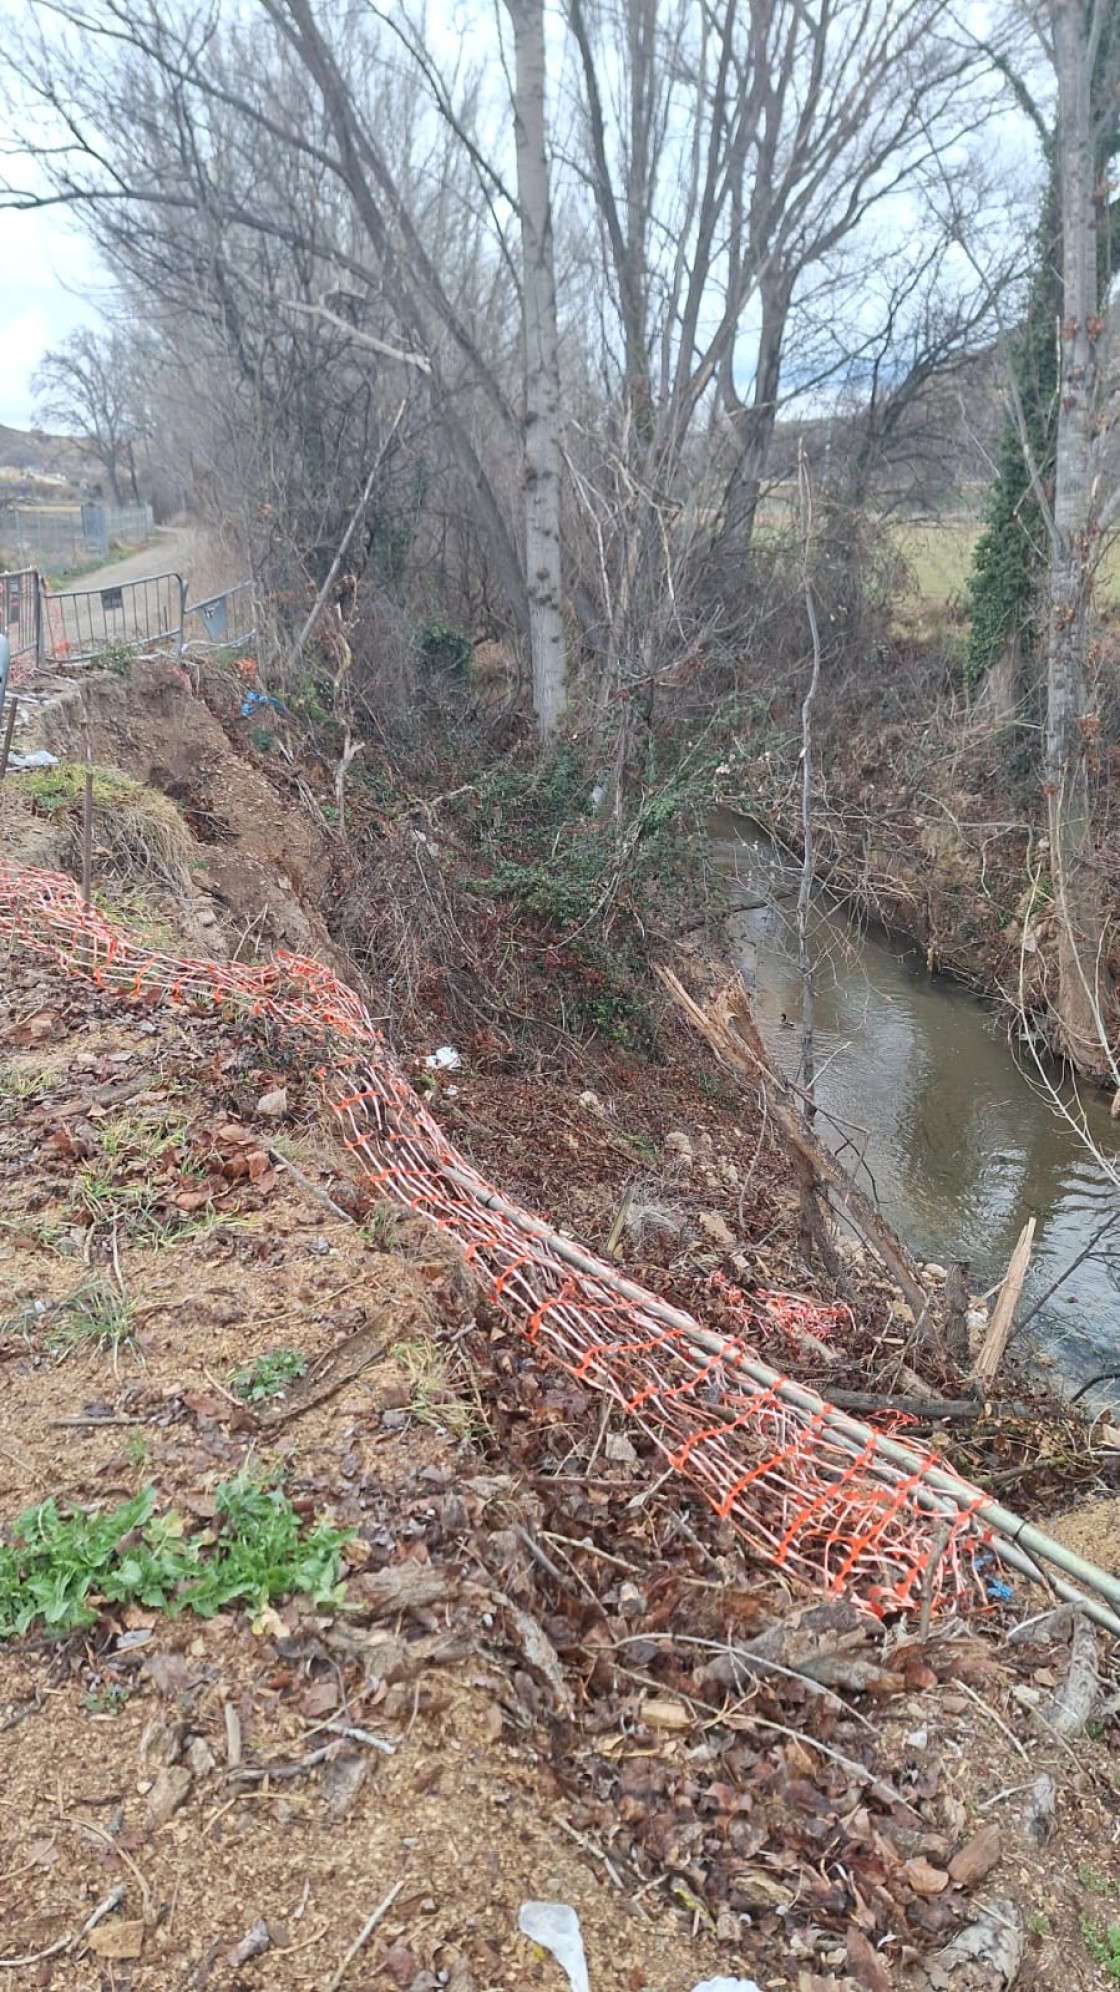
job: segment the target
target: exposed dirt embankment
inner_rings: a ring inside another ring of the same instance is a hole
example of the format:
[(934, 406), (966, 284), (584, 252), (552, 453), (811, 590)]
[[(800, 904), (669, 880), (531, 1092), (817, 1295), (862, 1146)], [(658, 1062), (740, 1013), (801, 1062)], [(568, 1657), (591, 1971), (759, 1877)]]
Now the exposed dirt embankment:
[[(1055, 985), (1057, 940), (1043, 799), (1035, 764), (1019, 730), (993, 721), (983, 706), (933, 708), (924, 719), (886, 717), (886, 697), (818, 715), (814, 823), (819, 875), (859, 913), (911, 941), (926, 955), (931, 972), (945, 972), (968, 982), (1015, 1020), (1025, 1014), (1043, 1030), (1048, 995)], [(1120, 830), (1112, 821), (1113, 799), (1104, 755), (1097, 771), (1095, 865), (1109, 932), (1120, 918)], [(775, 760), (757, 764), (762, 778), (758, 800), (749, 805), (792, 850), (801, 850), (800, 804)], [(1115, 978), (1119, 956), (1109, 962)]]
[(192, 859), (199, 900), (198, 914), (212, 949), (239, 940), (252, 951), (270, 943), (327, 956), (334, 951), (316, 899), (330, 868), (327, 839), (306, 809), (285, 800), (248, 759), (238, 754), (224, 729), (181, 668), (164, 660), (139, 660), (125, 674), (97, 673), (61, 688), (57, 701), (45, 707), (35, 729), (37, 743), (67, 761), (84, 762), (87, 737), (94, 764), (120, 771), (170, 799), (179, 810), (197, 846)]

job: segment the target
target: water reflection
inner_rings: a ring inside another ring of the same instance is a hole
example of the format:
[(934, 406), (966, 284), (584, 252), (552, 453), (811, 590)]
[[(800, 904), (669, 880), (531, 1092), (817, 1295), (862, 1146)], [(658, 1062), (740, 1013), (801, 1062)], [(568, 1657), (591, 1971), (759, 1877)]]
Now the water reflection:
[[(985, 1287), (1001, 1277), (1025, 1217), (1037, 1216), (1035, 1255), (1022, 1306), (1024, 1313), (1086, 1244), (1118, 1202), (1116, 1191), (1079, 1141), (1036, 1090), (983, 1009), (965, 990), (928, 974), (922, 956), (878, 935), (858, 933), (840, 912), (820, 903), (811, 915), (816, 981), (816, 1054), (823, 1133), (834, 1147), (845, 1143), (863, 1156), (866, 1173), (891, 1221), (920, 1257), (970, 1259), (975, 1287)], [(764, 1038), (781, 1068), (793, 1077), (799, 1063), (801, 998), (796, 946), (794, 877), (771, 845), (730, 816), (714, 823), (713, 857), (734, 883), (733, 898), (747, 902), (771, 898), (731, 917), (732, 938)], [(1120, 1223), (1113, 1241), (1107, 1239), (1043, 1308), (1030, 1331), (1075, 1384), (1120, 1358)], [(1087, 1105), (1092, 1133), (1106, 1153), (1116, 1152), (1120, 1126), (1110, 1120), (1107, 1104), (1094, 1098)]]

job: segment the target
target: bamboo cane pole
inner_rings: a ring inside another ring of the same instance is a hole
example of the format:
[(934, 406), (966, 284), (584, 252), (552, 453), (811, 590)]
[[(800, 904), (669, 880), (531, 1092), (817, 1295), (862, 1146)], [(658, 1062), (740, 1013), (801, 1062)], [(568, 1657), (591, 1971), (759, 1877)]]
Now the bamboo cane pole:
[[(907, 1477), (922, 1476), (915, 1497), (931, 1511), (951, 1515), (969, 1510), (992, 1536), (991, 1549), (1002, 1561), (1037, 1582), (1049, 1583), (1060, 1597), (1075, 1604), (1110, 1632), (1120, 1635), (1120, 1581), (995, 1501), (951, 1470), (933, 1465), (897, 1439), (877, 1431), (833, 1407), (817, 1393), (730, 1346), (725, 1339), (630, 1280), (469, 1174), (440, 1158), (439, 1173), (486, 1209), (494, 1210), (565, 1263), (595, 1279), (679, 1334), (681, 1339), (706, 1355), (720, 1354), (762, 1390), (771, 1391), (798, 1410), (823, 1421), (832, 1435), (854, 1453), (870, 1447)], [(1062, 1575), (1042, 1577), (1038, 1564), (1050, 1565)]]

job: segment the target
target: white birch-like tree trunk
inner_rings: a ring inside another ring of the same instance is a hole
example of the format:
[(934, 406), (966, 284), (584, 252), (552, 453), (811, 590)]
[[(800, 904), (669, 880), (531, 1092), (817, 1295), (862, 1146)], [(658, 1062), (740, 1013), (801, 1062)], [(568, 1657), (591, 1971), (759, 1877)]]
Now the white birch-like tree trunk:
[(559, 351), (549, 167), (546, 137), (546, 74), (543, 0), (504, 0), (514, 33), (515, 66), (514, 107), (521, 240), (525, 385), (525, 431), (524, 454), (526, 565), (533, 700), (539, 733), (547, 740), (555, 733), (565, 707), (567, 694), (566, 636), (563, 609), (561, 526), (561, 430)]
[(1093, 862), (1087, 755), (1086, 652), (1089, 636), (1093, 560), (1098, 536), (1094, 465), (1101, 387), (1098, 346), (1103, 330), (1099, 310), (1098, 239), (1091, 84), (1095, 43), (1086, 0), (1050, 0), (1058, 88), (1057, 160), (1061, 216), (1063, 311), (1058, 329), (1060, 369), (1049, 586), (1048, 697), (1045, 764), (1052, 878), (1058, 918), (1059, 953), (1058, 1026), (1063, 1049), (1082, 1069), (1108, 1070), (1106, 1037), (1111, 999), (1103, 956), (1100, 894)]

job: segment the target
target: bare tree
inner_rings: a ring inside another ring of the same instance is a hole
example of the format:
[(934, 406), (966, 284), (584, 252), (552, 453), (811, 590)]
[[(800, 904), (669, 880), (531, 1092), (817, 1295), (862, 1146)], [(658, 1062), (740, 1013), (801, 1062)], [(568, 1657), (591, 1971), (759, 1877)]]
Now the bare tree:
[[(375, 456), (352, 438), (397, 405), (408, 372), (411, 422), (427, 419), (424, 484), (459, 511), (459, 545), (474, 543), (514, 632), (531, 640), (539, 725), (550, 732), (561, 707), (566, 628), (579, 629), (598, 741), (624, 773), (630, 737), (727, 622), (727, 580), (742, 573), (779, 400), (784, 358), (814, 283), (861, 240), (877, 209), (986, 114), (977, 51), (958, 40), (940, 0), (834, 0), (817, 12), (786, 0), (565, 0), (555, 82), (545, 75), (544, 0), (515, 0), (477, 21), (479, 49), (500, 58), (455, 71), (453, 89), (403, 7), (348, 9), (338, 0), (259, 0), (220, 23), (148, 0), (52, 0), (52, 26), (1, 50), (42, 113), (37, 176), (0, 200), (75, 204), (137, 290), (186, 317), (196, 352), (209, 347), (224, 370), (226, 405), (274, 436), (301, 424), (300, 469), (323, 502), (312, 598)], [(513, 77), (498, 86), (505, 19), (513, 25)]]
[(1090, 724), (1087, 676), (1093, 575), (1100, 539), (1098, 466), (1103, 378), (1101, 346), (1106, 324), (1108, 267), (1100, 246), (1108, 214), (1108, 186), (1096, 169), (1102, 152), (1100, 118), (1107, 118), (1110, 151), (1120, 117), (1120, 65), (1113, 59), (1100, 107), (1094, 106), (1094, 75), (1105, 44), (1118, 38), (1110, 0), (1050, 0), (1049, 24), (1057, 84), (1056, 150), (1062, 245), (1062, 319), (1059, 331), (1059, 383), (1048, 592), (1046, 771), (1052, 881), (1059, 913), (1057, 1018), (1063, 1046), (1079, 1066), (1106, 1071), (1113, 996), (1105, 956), (1099, 885), (1094, 865), (1088, 767)]
[(139, 503), (135, 447), (147, 428), (136, 377), (135, 355), (126, 338), (118, 330), (102, 336), (87, 328), (79, 328), (58, 348), (47, 353), (31, 380), (40, 421), (57, 425), (76, 440), (107, 477), (114, 503), (124, 504), (127, 496)]
[[(816, 12), (792, 0), (729, 0), (701, 9), (677, 0), (567, 0), (584, 143), (569, 165), (593, 200), (600, 231), (585, 238), (603, 289), (602, 415), (590, 435), (568, 435), (587, 602), (583, 620), (597, 647), (599, 732), (619, 712), (622, 734), (707, 646), (743, 599), (746, 562), (780, 400), (786, 343), (799, 336), (806, 295), (845, 249), (858, 257), (880, 203), (920, 179), (934, 157), (983, 119), (979, 56), (960, 44), (942, 8), (928, 0), (842, 0)], [(841, 363), (839, 343), (819, 380)]]
[(514, 32), (515, 58), (514, 104), (522, 259), (522, 310), (525, 357), (525, 558), (534, 703), (541, 736), (551, 738), (561, 717), (566, 697), (565, 633), (561, 557), (561, 480), (562, 466), (559, 343), (545, 109), (546, 91), (544, 0), (505, 0)]

